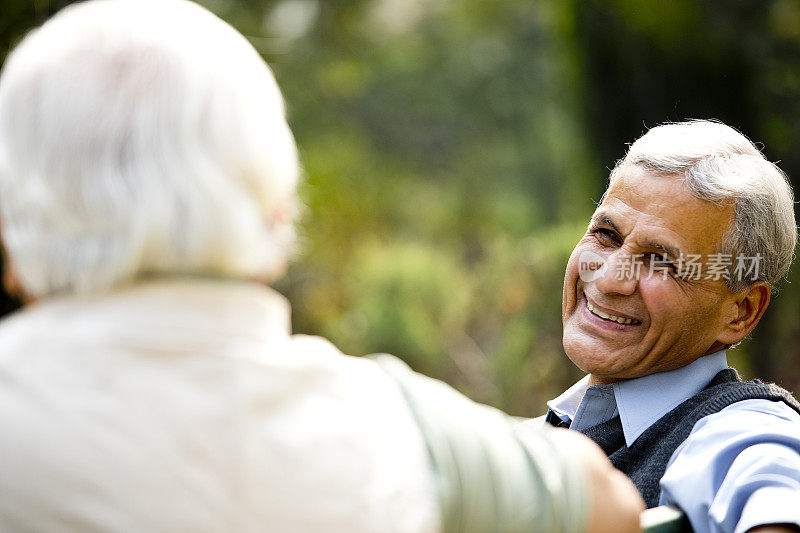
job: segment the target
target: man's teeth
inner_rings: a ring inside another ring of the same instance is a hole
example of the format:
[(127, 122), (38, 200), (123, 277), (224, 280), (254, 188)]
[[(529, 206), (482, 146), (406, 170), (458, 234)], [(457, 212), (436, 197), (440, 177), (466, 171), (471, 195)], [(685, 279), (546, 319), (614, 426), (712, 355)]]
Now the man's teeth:
[(587, 300), (587, 306), (590, 311), (594, 314), (602, 318), (620, 323), (621, 324), (630, 324), (638, 321), (633, 319), (620, 317), (608, 314), (600, 310), (595, 307)]

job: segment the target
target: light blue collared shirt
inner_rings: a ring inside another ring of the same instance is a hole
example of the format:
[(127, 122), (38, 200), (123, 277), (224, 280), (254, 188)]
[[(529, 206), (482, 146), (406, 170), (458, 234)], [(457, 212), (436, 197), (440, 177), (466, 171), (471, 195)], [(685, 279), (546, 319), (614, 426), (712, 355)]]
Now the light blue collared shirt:
[[(742, 533), (758, 525), (785, 523), (800, 525), (800, 415), (784, 403), (765, 400), (746, 400), (733, 404), (717, 413), (701, 419), (694, 427), (690, 435), (675, 451), (662, 478), (660, 503), (676, 505), (685, 511), (697, 533), (725, 532)], [(674, 408), (703, 389), (719, 371), (728, 367), (725, 350), (703, 357), (682, 368), (606, 385), (588, 386), (589, 375), (547, 404), (551, 411), (570, 424), (570, 429), (581, 431), (619, 415), (626, 443), (628, 447), (651, 425)]]

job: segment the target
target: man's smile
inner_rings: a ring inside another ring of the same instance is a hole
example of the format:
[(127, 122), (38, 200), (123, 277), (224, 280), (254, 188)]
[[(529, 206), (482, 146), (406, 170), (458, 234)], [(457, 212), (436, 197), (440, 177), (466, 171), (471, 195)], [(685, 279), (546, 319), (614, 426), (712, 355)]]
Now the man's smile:
[(607, 311), (592, 302), (589, 298), (584, 295), (586, 302), (586, 306), (591, 313), (605, 320), (612, 321), (621, 324), (630, 325), (638, 325), (642, 322), (636, 319), (614, 311)]

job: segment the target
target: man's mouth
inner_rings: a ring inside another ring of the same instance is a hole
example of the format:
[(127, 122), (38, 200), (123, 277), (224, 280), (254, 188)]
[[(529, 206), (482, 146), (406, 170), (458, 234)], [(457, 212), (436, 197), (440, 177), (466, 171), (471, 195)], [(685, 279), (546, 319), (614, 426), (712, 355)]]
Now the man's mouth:
[(605, 312), (592, 305), (592, 304), (587, 297), (586, 302), (587, 307), (591, 313), (601, 318), (621, 324), (637, 325), (642, 323), (638, 320), (634, 319), (625, 317), (616, 316)]

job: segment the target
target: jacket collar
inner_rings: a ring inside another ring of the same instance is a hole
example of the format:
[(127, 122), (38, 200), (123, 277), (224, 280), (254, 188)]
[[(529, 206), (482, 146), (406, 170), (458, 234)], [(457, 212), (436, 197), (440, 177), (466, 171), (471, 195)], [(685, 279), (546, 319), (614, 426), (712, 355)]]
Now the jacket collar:
[(216, 278), (164, 276), (140, 281), (99, 294), (61, 296), (39, 300), (3, 320), (4, 332), (14, 328), (16, 323), (48, 331), (51, 338), (78, 342), (119, 344), (133, 348), (152, 348), (159, 351), (169, 350), (177, 353), (214, 354), (223, 346), (228, 353), (234, 347), (243, 348), (288, 339), (290, 332), (290, 307), (285, 298), (270, 288), (253, 282)]

